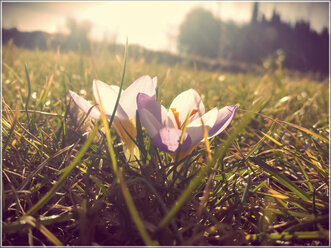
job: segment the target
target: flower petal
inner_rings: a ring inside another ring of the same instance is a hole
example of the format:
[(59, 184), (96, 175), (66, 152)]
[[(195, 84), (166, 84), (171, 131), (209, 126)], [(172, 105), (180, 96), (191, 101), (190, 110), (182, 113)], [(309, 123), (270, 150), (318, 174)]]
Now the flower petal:
[(141, 124), (145, 127), (146, 132), (148, 133), (150, 137), (154, 137), (159, 131), (163, 127), (161, 121), (155, 118), (155, 117), (151, 112), (146, 109), (143, 108), (139, 110), (139, 115)]
[(153, 81), (153, 86), (155, 90), (157, 87), (157, 83), (158, 81), (156, 76), (152, 79)]
[(223, 131), (230, 123), (234, 117), (235, 114), (237, 110), (237, 106), (235, 105), (231, 105), (233, 106), (228, 106), (224, 107), (218, 111), (217, 119), (214, 125), (209, 131), (209, 138), (211, 138), (217, 135)]
[(138, 93), (144, 93), (150, 96), (152, 96), (156, 94), (156, 89), (155, 87), (157, 83), (157, 81), (153, 80), (150, 76), (146, 75), (139, 78), (129, 86), (121, 96), (120, 103), (129, 118), (134, 118), (136, 113), (137, 107), (137, 103), (136, 101)]
[[(173, 109), (174, 107), (179, 114), (179, 120), (182, 125), (185, 121), (187, 116), (191, 114), (193, 110), (199, 111), (192, 116), (190, 121), (192, 121), (205, 113), (205, 108), (200, 96), (194, 89), (189, 89), (179, 94), (173, 101), (170, 106), (169, 110), (171, 111), (172, 107)], [(170, 115), (174, 123), (176, 123), (175, 119), (173, 115)]]
[(99, 119), (100, 117), (100, 112), (96, 106), (94, 106), (86, 100), (74, 92), (70, 90), (69, 91), (70, 96), (77, 106), (87, 114), (91, 108), (91, 110), (89, 114), (92, 118)]
[(156, 97), (155, 95), (151, 96), (149, 96), (143, 93), (139, 93), (137, 96), (137, 107), (139, 112), (141, 109), (145, 109), (149, 111), (158, 121), (163, 127), (167, 126), (172, 128), (175, 127), (172, 122), (168, 115), (168, 110), (167, 112), (166, 108), (156, 101)]
[[(191, 138), (193, 146), (198, 144), (204, 139), (203, 128), (202, 123), (200, 118), (199, 118), (189, 123), (186, 130)], [(207, 130), (209, 134), (209, 130), (211, 130), (215, 123), (217, 119), (218, 113), (218, 109), (215, 107), (206, 113), (201, 117), (207, 129)]]
[[(120, 89), (120, 87), (116, 85), (109, 85), (105, 84), (108, 86), (112, 88), (116, 94), (116, 96), (117, 96)], [(124, 92), (124, 89), (122, 89), (121, 94), (121, 96)]]
[[(152, 139), (153, 144), (158, 148), (163, 151), (170, 153), (174, 153), (178, 149), (180, 137), (181, 137), (182, 131), (176, 128), (171, 128), (165, 127), (161, 129), (160, 129), (157, 135), (153, 136)], [(184, 139), (183, 143), (181, 147), (181, 150), (189, 150), (192, 144), (190, 136), (186, 133), (184, 135)]]
[[(98, 104), (100, 103), (97, 92), (97, 87), (99, 92), (102, 103), (104, 108), (105, 114), (110, 118), (113, 113), (113, 112), (118, 94), (119, 90), (119, 87), (114, 85), (109, 85), (102, 82), (98, 80), (94, 80), (93, 83), (93, 93), (95, 100)], [(123, 110), (120, 104), (119, 104), (117, 108), (116, 115), (117, 116), (121, 119), (128, 119), (128, 117)]]

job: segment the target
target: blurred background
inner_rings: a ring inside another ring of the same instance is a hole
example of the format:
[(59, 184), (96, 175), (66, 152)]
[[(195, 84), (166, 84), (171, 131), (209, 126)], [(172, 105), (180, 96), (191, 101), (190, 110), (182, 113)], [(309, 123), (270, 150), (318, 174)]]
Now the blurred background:
[(245, 67), (251, 70), (252, 66), (260, 66), (266, 68), (273, 68), (279, 61), (286, 68), (303, 72), (313, 72), (327, 77), (329, 73), (329, 17), (330, 7), (329, 2), (224, 2), (177, 2), (173, 1), (147, 2), (13, 2), (2, 2), (2, 44), (10, 42), (19, 47), (43, 50), (51, 49), (60, 52), (65, 52), (71, 50), (87, 53), (92, 52), (94, 48), (102, 46), (114, 52), (121, 52), (127, 36), (130, 46), (129, 55), (134, 58), (174, 65), (191, 58), (192, 62), (186, 62), (204, 69), (237, 72), (245, 72)]

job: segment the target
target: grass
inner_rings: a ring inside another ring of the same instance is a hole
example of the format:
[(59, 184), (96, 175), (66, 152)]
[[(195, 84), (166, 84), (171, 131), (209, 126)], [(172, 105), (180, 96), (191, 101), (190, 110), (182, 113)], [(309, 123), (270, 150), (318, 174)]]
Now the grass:
[[(124, 61), (123, 54), (114, 54), (96, 47), (90, 55), (75, 53), (58, 53), (50, 51), (29, 51), (9, 45), (3, 47), (2, 65), (2, 245), (186, 245), (311, 245), (328, 246), (329, 240), (329, 81), (317, 82), (307, 75), (299, 78), (279, 67), (275, 72), (266, 70), (263, 75), (223, 73), (184, 68), (179, 65), (173, 67), (131, 59), (129, 54), (124, 78), (122, 74)], [(177, 94), (189, 88), (195, 88), (202, 96), (206, 109), (236, 104), (240, 107), (230, 126), (220, 135), (209, 141), (210, 149), (206, 149), (206, 144), (202, 144), (181, 161), (173, 160), (171, 156), (154, 148), (149, 137), (141, 127), (137, 124), (137, 142), (142, 155), (138, 168), (126, 162), (121, 143), (113, 129), (99, 128), (103, 124), (90, 120), (76, 110), (67, 95), (69, 88), (92, 101), (92, 80), (96, 78), (107, 83), (119, 85), (123, 78), (123, 89), (143, 74), (158, 77), (158, 100), (167, 107)]]

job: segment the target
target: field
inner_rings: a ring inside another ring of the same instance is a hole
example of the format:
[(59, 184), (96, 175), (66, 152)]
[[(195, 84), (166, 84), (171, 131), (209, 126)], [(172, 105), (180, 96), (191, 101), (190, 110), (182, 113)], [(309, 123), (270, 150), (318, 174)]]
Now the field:
[(72, 52), (32, 51), (20, 49), (11, 45), (5, 45), (2, 51), (2, 245), (187, 245), (305, 245), (328, 246), (329, 242), (329, 88), (328, 79), (317, 82), (309, 75), (298, 76), (282, 69), (281, 63), (275, 70), (267, 70), (261, 75), (203, 71), (196, 67), (191, 69), (180, 66), (169, 66), (132, 59), (129, 54), (126, 63), (123, 89), (127, 88), (134, 80), (143, 75), (158, 76), (158, 101), (168, 108), (175, 95), (190, 88), (197, 90), (202, 97), (206, 110), (237, 104), (238, 110), (229, 127), (219, 135), (205, 143), (201, 143), (191, 154), (179, 161), (164, 152), (155, 149), (147, 133), (137, 124), (137, 136), (136, 141), (141, 152), (141, 159), (138, 164), (126, 163), (121, 141), (114, 129), (100, 128), (101, 122), (91, 120), (74, 108), (67, 91), (72, 90), (93, 102), (92, 87), (93, 78), (109, 84), (120, 85), (125, 61), (124, 53), (114, 54), (100, 47), (93, 49), (90, 55)]

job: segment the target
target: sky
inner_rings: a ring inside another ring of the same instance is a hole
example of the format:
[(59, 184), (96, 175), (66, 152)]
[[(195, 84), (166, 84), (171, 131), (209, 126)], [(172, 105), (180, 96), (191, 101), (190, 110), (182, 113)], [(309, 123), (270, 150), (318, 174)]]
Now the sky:
[[(80, 22), (87, 21), (92, 24), (92, 29), (90, 33), (90, 38), (97, 40), (105, 39), (109, 41), (114, 41), (124, 44), (127, 36), (130, 44), (137, 44), (149, 49), (176, 52), (176, 37), (181, 23), (185, 20), (185, 16), (194, 8), (201, 7), (211, 11), (214, 15), (224, 21), (233, 21), (239, 24), (242, 24), (250, 21), (254, 2), (240, 1), (231, 2), (227, 1), (113, 1), (83, 2), (18, 2), (8, 1), (2, 3), (2, 27), (7, 28), (17, 27), (20, 31), (29, 31), (64, 32), (66, 29), (66, 22), (68, 18), (73, 18)], [(329, 5), (326, 1), (320, 2), (260, 2), (259, 7), (260, 13), (263, 13), (268, 20), (271, 16), (274, 8), (280, 13), (282, 20), (293, 23), (297, 20), (305, 20), (311, 22), (311, 27), (319, 32), (325, 27), (329, 28)]]

